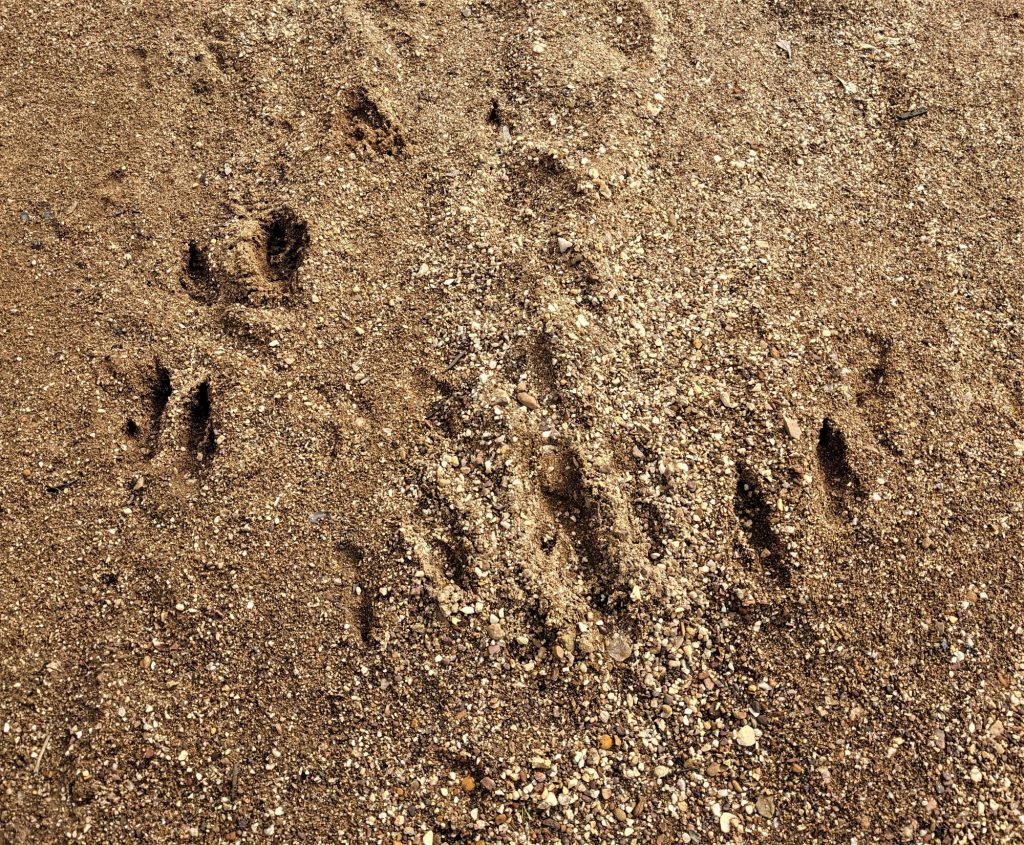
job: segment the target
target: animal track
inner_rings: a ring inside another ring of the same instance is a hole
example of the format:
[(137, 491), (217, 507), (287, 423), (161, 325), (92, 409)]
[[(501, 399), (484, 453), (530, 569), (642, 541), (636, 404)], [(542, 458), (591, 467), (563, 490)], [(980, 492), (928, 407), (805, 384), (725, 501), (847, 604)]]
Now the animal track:
[(786, 559), (786, 548), (772, 526), (772, 509), (766, 498), (760, 481), (748, 467), (739, 463), (734, 504), (734, 510), (755, 557), (782, 586), (789, 586), (791, 582), (791, 571)]
[(609, 281), (611, 274), (606, 258), (595, 258), (582, 250), (574, 253), (568, 264), (568, 268), (563, 279), (563, 284), (579, 291), (584, 305), (597, 314), (604, 314), (610, 307), (608, 292), (612, 286)]
[(848, 448), (845, 435), (833, 420), (826, 418), (823, 422), (819, 433), (816, 452), (819, 465), (821, 469), (827, 494), (833, 511), (838, 514), (848, 510), (851, 496), (858, 494), (860, 489), (860, 480), (848, 462)]
[(212, 420), (212, 408), (209, 381), (204, 379), (195, 389), (189, 399), (187, 407), (188, 442), (188, 452), (200, 465), (208, 461), (216, 450), (216, 437)]
[(116, 381), (133, 390), (141, 400), (140, 413), (129, 415), (123, 425), (123, 431), (130, 438), (141, 443), (147, 458), (152, 458), (158, 451), (164, 414), (173, 391), (169, 372), (162, 364), (157, 356), (153, 361), (152, 370), (142, 369), (132, 372), (125, 372), (119, 369), (111, 359), (107, 361), (108, 371)]
[(894, 429), (898, 432), (899, 424), (894, 418), (895, 407), (898, 403), (900, 375), (899, 356), (890, 338), (868, 335), (865, 356), (871, 363), (860, 371), (859, 383), (854, 397), (857, 405), (879, 444), (891, 454), (899, 456), (901, 451)]
[(262, 224), (262, 233), (265, 244), (264, 254), (269, 277), (284, 285), (292, 285), (298, 272), (304, 261), (309, 241), (307, 224), (286, 207), (273, 213), (267, 221)]
[(149, 453), (150, 457), (156, 454), (159, 447), (159, 440), (164, 414), (173, 391), (169, 372), (161, 363), (157, 357), (154, 361), (154, 372), (150, 392), (151, 409)]
[[(464, 607), (504, 608), (503, 624), (509, 649), (523, 649), (524, 660), (535, 658), (534, 648), (558, 646), (569, 661), (576, 652), (608, 651), (613, 641), (620, 656), (623, 642), (639, 623), (630, 611), (635, 585), (651, 579), (650, 542), (608, 451), (594, 442), (552, 436), (550, 414), (560, 405), (551, 354), (542, 340), (533, 339), (503, 363), (507, 389), (473, 379), (460, 383), (458, 370), (445, 378), (441, 400), (423, 402), (436, 429), (430, 433), (426, 461), (415, 474), (421, 504), (399, 529), (407, 556), (425, 575), (424, 589), (447, 624), (462, 624)], [(516, 392), (512, 372), (529, 375), (527, 384), (542, 405), (531, 409), (508, 397)], [(485, 438), (465, 436), (467, 432), (486, 432)]]
[(498, 129), (508, 125), (502, 106), (497, 98), (492, 98), (490, 108), (487, 115), (487, 123), (492, 126)]
[(341, 587), (342, 603), (345, 609), (345, 621), (349, 629), (356, 632), (361, 645), (368, 646), (373, 643), (376, 628), (371, 585), (364, 582), (364, 554), (361, 548), (349, 542), (341, 542), (336, 545), (335, 568), (338, 572), (334, 582)]
[(193, 477), (206, 470), (217, 450), (217, 437), (214, 422), (213, 393), (210, 377), (202, 374), (173, 374), (157, 355), (148, 366), (109, 359), (104, 360), (105, 375), (119, 388), (116, 392), (129, 395), (135, 410), (126, 414), (122, 429), (129, 438), (137, 443), (137, 458), (153, 465), (155, 475), (161, 475), (164, 467), (170, 475), (184, 474)]
[(191, 298), (205, 305), (221, 302), (254, 305), (276, 305), (292, 303), (299, 293), (299, 272), (306, 258), (310, 239), (307, 223), (287, 206), (271, 212), (262, 219), (235, 218), (228, 222), (220, 236), (206, 248), (194, 241), (188, 245), (182, 287)]
[(325, 512), (323, 521), (310, 519), (317, 538), (308, 548), (308, 563), (319, 571), (323, 587), (319, 615), (334, 645), (345, 644), (361, 648), (373, 647), (378, 644), (379, 625), (375, 606), (376, 584), (369, 582), (373, 571), (367, 564), (368, 556), (361, 536), (344, 531), (340, 539), (330, 537), (331, 525)]
[(605, 535), (610, 529), (602, 515), (600, 497), (584, 485), (579, 458), (573, 454), (550, 448), (540, 458), (540, 488), (543, 495), (542, 502), (549, 516), (540, 527), (538, 546), (549, 556), (560, 550), (561, 564), (578, 572), (587, 589), (587, 600), (596, 611), (604, 612), (627, 598), (620, 588), (621, 580), (620, 564), (611, 553), (610, 538)]
[(595, 10), (596, 15), (606, 18), (613, 46), (630, 59), (642, 66), (652, 58), (660, 30), (657, 13), (651, 4), (643, 0), (628, 0), (600, 6)]
[(883, 394), (887, 386), (887, 382), (890, 372), (890, 358), (892, 351), (892, 342), (886, 339), (879, 339), (872, 343), (875, 361), (862, 375), (862, 389), (857, 393), (856, 400), (858, 405), (862, 406)]
[(459, 506), (454, 498), (446, 493), (443, 483), (431, 484), (426, 485), (430, 514), (436, 527), (427, 540), (432, 555), (445, 579), (461, 590), (471, 589), (470, 575), (475, 567), (476, 556), (481, 552), (486, 552), (488, 548), (473, 540), (474, 524), (479, 526), (482, 516), (468, 501)]
[(785, 21), (793, 21), (807, 28), (817, 27), (850, 17), (855, 10), (855, 5), (848, 2), (842, 3), (825, 3), (820, 0), (768, 0), (767, 5), (768, 12), (778, 19)]
[(408, 145), (396, 119), (390, 115), (364, 87), (358, 87), (344, 94), (342, 101), (342, 109), (335, 119), (334, 127), (342, 133), (356, 149), (366, 154), (392, 156), (400, 156), (408, 151)]
[(582, 179), (565, 160), (537, 144), (517, 144), (503, 155), (505, 182), (502, 196), (516, 210), (527, 208), (548, 212), (563, 211), (579, 203), (581, 198), (578, 186)]
[(206, 250), (193, 241), (189, 243), (186, 265), (186, 273), (182, 283), (184, 288), (191, 298), (208, 306), (216, 299), (217, 291)]

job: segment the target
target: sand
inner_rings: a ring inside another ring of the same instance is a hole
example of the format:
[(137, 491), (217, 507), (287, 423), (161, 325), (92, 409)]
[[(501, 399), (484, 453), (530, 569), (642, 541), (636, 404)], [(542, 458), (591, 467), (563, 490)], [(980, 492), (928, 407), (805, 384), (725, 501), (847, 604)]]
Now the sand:
[(784, 0), (744, 3), (305, 0), (214, 3), (7, 1), (0, 8), (0, 842), (557, 843), (1015, 843), (1024, 839), (1024, 569), (1021, 562), (1024, 455), (1021, 300), (1024, 22), (1018, 4)]

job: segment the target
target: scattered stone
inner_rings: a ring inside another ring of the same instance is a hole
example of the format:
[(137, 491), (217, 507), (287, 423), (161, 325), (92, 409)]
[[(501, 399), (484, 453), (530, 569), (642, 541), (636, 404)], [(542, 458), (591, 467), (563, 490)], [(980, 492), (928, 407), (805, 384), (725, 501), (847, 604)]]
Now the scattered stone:
[(848, 95), (852, 95), (858, 93), (859, 89), (857, 85), (840, 77), (836, 77), (843, 88), (844, 92)]
[(557, 237), (557, 247), (560, 254), (564, 254), (573, 248), (573, 242), (563, 237)]
[(613, 745), (613, 738), (609, 734), (604, 734), (599, 737), (599, 747), (603, 750), (610, 750)]
[(775, 803), (772, 798), (765, 796), (761, 796), (756, 800), (755, 808), (758, 814), (764, 818), (769, 819), (773, 818), (776, 812)]
[(783, 416), (784, 427), (787, 434), (792, 440), (797, 441), (801, 439), (802, 435), (802, 430), (797, 420), (794, 418), (787, 415)]
[(749, 747), (754, 746), (757, 742), (757, 737), (754, 729), (748, 725), (744, 725), (736, 732), (736, 743), (743, 747)]
[(632, 656), (632, 645), (628, 639), (620, 633), (617, 632), (610, 635), (606, 640), (606, 653), (614, 660), (618, 662), (624, 662)]
[(531, 411), (535, 411), (541, 409), (541, 404), (534, 395), (526, 391), (520, 391), (516, 394), (516, 398), (519, 403)]
[(787, 55), (787, 58), (791, 60), (792, 58), (792, 46), (790, 41), (786, 40), (780, 40), (776, 42), (776, 47)]

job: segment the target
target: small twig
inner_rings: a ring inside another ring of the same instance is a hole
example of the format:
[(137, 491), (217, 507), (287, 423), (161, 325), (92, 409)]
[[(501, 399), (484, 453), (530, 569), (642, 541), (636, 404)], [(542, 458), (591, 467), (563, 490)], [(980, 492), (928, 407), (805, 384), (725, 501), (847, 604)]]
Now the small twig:
[(33, 773), (38, 774), (43, 756), (48, 748), (50, 741), (50, 733), (48, 732), (37, 755), (35, 763), (33, 767)]
[(927, 114), (927, 107), (918, 107), (896, 115), (896, 120), (901, 121), (907, 121), (920, 116)]
[(450, 371), (455, 367), (466, 357), (467, 353), (464, 351), (458, 353), (451, 363), (443, 370), (444, 374)]

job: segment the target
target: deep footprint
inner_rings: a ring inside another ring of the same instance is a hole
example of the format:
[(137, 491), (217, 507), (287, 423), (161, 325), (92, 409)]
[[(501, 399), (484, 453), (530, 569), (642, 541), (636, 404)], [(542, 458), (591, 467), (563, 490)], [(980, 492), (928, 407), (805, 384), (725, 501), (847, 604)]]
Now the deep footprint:
[(206, 465), (216, 450), (217, 445), (215, 432), (212, 419), (212, 406), (209, 382), (204, 380), (197, 387), (190, 401), (188, 408), (188, 446), (189, 454), (201, 465)]
[(822, 472), (826, 488), (834, 511), (841, 512), (847, 508), (850, 496), (859, 493), (860, 480), (849, 464), (848, 459), (848, 449), (845, 435), (833, 420), (825, 418), (820, 429), (817, 446), (817, 459)]
[(757, 558), (769, 573), (784, 586), (789, 586), (791, 582), (791, 571), (786, 561), (784, 545), (771, 525), (771, 507), (766, 499), (760, 483), (753, 472), (744, 465), (738, 465), (738, 472), (734, 505), (734, 510), (747, 539), (749, 545), (754, 551)]

